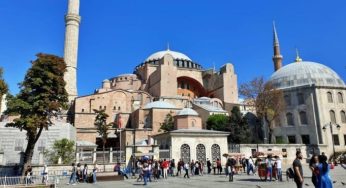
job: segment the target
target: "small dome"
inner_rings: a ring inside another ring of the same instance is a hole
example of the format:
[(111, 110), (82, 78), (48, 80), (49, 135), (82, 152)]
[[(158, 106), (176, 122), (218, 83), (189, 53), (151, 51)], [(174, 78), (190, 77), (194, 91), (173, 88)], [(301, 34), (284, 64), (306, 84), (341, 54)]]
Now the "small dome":
[(198, 116), (199, 114), (194, 110), (190, 108), (184, 108), (178, 112), (177, 115), (178, 116), (183, 116), (187, 115), (194, 116)]
[(161, 101), (157, 101), (149, 103), (144, 106), (144, 109), (158, 108), (167, 109), (175, 109), (176, 107), (174, 105), (167, 102)]
[(104, 80), (102, 81), (104, 82), (111, 82), (107, 79), (106, 79)]
[(324, 65), (318, 63), (306, 61), (298, 62), (289, 64), (283, 67), (272, 74), (270, 80), (276, 88), (285, 88), (301, 86), (306, 85), (310, 85), (314, 84), (317, 86), (328, 86), (341, 87), (345, 87), (344, 81), (340, 78), (338, 74), (330, 68)]
[(169, 54), (173, 56), (173, 59), (180, 59), (192, 61), (188, 56), (182, 53), (174, 51), (172, 51), (168, 49), (169, 50), (163, 51), (161, 51), (154, 53), (148, 57), (145, 61), (155, 60), (163, 58), (164, 55)]

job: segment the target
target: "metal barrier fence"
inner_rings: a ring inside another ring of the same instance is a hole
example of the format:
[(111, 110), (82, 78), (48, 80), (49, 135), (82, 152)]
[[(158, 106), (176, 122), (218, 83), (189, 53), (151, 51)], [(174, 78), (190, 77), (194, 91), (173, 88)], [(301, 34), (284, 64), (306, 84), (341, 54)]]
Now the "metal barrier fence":
[(53, 176), (47, 175), (49, 176), (15, 176), (9, 177), (3, 176), (5, 177), (0, 177), (0, 187), (17, 187), (21, 185), (23, 186), (27, 186), (52, 185), (56, 188), (58, 184), (66, 183), (69, 177), (70, 176)]

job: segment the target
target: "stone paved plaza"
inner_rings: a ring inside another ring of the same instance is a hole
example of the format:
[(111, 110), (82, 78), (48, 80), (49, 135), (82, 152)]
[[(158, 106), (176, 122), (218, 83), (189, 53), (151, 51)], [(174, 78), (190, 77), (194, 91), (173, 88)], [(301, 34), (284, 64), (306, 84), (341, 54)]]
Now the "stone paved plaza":
[[(233, 187), (240, 188), (251, 187), (260, 188), (258, 187), (267, 188), (272, 188), (276, 187), (285, 188), (294, 188), (295, 186), (294, 182), (291, 181), (287, 182), (285, 175), (283, 176), (284, 182), (262, 182), (258, 176), (249, 175), (243, 174), (235, 175), (234, 182), (228, 182), (228, 178), (223, 175), (215, 175), (193, 176), (189, 179), (185, 179), (182, 177), (170, 177), (166, 180), (161, 180), (157, 182), (148, 183), (147, 187), (158, 187), (176, 188), (189, 187), (208, 188), (215, 187), (219, 188), (228, 187)], [(96, 184), (77, 184), (76, 186), (66, 185), (62, 185), (58, 187), (78, 187), (82, 188), (86, 187), (97, 187), (108, 188), (119, 187), (123, 188), (132, 187), (143, 187), (143, 182), (138, 182), (134, 179), (129, 179), (124, 181), (104, 182), (99, 182)], [(333, 170), (332, 169), (331, 174), (333, 181), (337, 181), (334, 185), (335, 188), (342, 187), (346, 187), (341, 184), (341, 182), (346, 182), (346, 165), (344, 169), (342, 166), (338, 166)], [(305, 183), (309, 186), (304, 185), (304, 187), (314, 187), (309, 177), (311, 173), (308, 170), (306, 165), (304, 168)], [(60, 182), (63, 183), (64, 181)]]

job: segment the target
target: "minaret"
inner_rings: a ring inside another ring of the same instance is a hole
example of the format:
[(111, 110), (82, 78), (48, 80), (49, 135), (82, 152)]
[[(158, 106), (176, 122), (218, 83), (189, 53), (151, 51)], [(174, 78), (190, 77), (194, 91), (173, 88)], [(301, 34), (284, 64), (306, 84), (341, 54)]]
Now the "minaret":
[(280, 52), (280, 49), (278, 37), (275, 25), (275, 22), (273, 22), (273, 40), (274, 54), (272, 60), (273, 58), (274, 66), (274, 70), (276, 71), (282, 67), (282, 63), (283, 57)]
[(66, 89), (68, 96), (69, 102), (72, 102), (77, 96), (77, 78), (76, 74), (77, 70), (77, 58), (78, 46), (79, 28), (81, 17), (80, 19), (79, 12), (79, 0), (68, 0), (68, 11), (65, 17), (65, 23), (66, 25), (64, 51), (64, 59), (67, 66), (67, 71), (64, 76), (64, 79), (66, 83)]

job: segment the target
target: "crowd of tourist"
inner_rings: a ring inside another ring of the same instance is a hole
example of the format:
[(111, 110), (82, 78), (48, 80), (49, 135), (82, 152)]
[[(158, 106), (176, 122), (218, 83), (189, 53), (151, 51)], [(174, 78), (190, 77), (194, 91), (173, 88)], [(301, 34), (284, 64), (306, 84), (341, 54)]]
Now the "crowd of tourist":
[[(210, 174), (219, 175), (223, 174), (223, 169), (225, 175), (229, 177), (229, 181), (232, 182), (234, 174), (241, 174), (254, 175), (265, 176), (265, 181), (283, 181), (282, 174), (282, 162), (279, 156), (269, 156), (256, 158), (250, 157), (247, 158), (243, 157), (231, 156), (227, 158), (226, 162), (223, 166), (220, 159), (213, 160), (199, 161), (195, 160), (187, 161), (180, 160), (176, 162), (174, 159), (152, 160), (147, 158), (137, 159), (135, 162), (134, 170), (132, 175), (139, 174), (136, 176), (137, 182), (143, 181), (145, 186), (150, 182), (156, 182), (162, 179), (166, 179), (170, 177), (178, 177), (189, 178), (195, 176), (202, 176), (205, 174)], [(320, 155), (315, 155), (310, 159), (309, 168), (312, 172), (311, 181), (315, 188), (333, 188), (333, 183), (329, 175), (330, 169), (334, 169), (334, 165), (328, 164), (327, 157), (323, 153)], [(97, 179), (96, 176), (98, 169), (96, 163), (90, 170), (87, 164), (82, 165), (79, 163), (72, 163), (70, 171), (71, 173), (68, 184), (73, 185), (82, 182), (96, 183)], [(304, 178), (303, 169), (301, 161), (303, 158), (301, 151), (297, 151), (295, 160), (293, 162), (291, 167), (286, 170), (286, 174), (287, 180), (293, 179), (296, 184), (297, 188), (303, 187), (304, 183), (307, 187), (309, 182), (304, 182)], [(114, 167), (114, 171), (128, 179), (128, 170), (126, 173), (119, 162)], [(32, 167), (30, 165), (25, 174), (28, 183), (32, 183)], [(46, 164), (42, 173), (43, 178), (41, 183), (47, 183), (48, 179), (48, 168)]]

